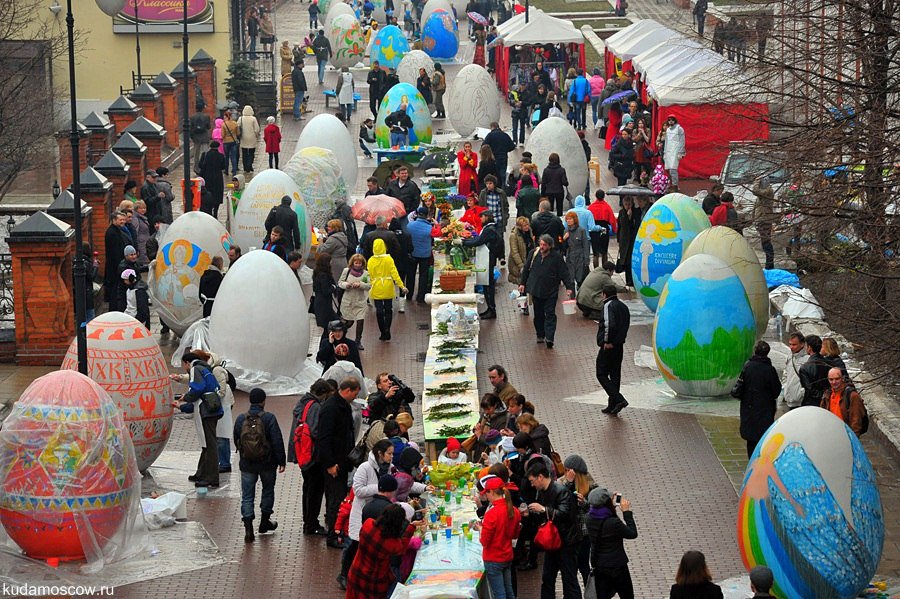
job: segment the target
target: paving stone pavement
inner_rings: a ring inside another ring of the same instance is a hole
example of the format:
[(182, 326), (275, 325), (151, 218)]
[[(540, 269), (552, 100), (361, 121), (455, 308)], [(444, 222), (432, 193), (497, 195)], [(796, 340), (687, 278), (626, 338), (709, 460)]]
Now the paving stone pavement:
[[(504, 299), (512, 287), (506, 283), (497, 289), (499, 319), (483, 323), (479, 351), (479, 390), (490, 390), (485, 368), (494, 362), (507, 366), (513, 384), (537, 406), (537, 418), (548, 425), (555, 448), (563, 455), (582, 454), (597, 482), (632, 500), (640, 537), (626, 544), (638, 597), (665, 597), (683, 551), (697, 548), (706, 554), (714, 577), (721, 580), (743, 573), (736, 545), (735, 530), (737, 495), (746, 461), (744, 442), (738, 438), (735, 407), (725, 404), (701, 415), (672, 408), (673, 399), (659, 389), (658, 374), (636, 366), (630, 356), (652, 339), (650, 325), (633, 326), (628, 339), (622, 377), (632, 391), (649, 395), (614, 419), (603, 415), (598, 404), (606, 402), (594, 378), (595, 324), (578, 316), (560, 316), (557, 343), (553, 351), (535, 343), (531, 319), (516, 312), (513, 303)], [(251, 596), (292, 597), (341, 596), (333, 577), (338, 570), (339, 552), (326, 547), (321, 539), (301, 536), (300, 471), (291, 466), (277, 482), (275, 519), (280, 523), (277, 531), (245, 546), (239, 514), (239, 473), (222, 475), (225, 488), (204, 499), (188, 498), (188, 518), (204, 525), (227, 561), (214, 568), (169, 576), (160, 571), (158, 579), (116, 588), (117, 597)], [(367, 327), (362, 360), (369, 377), (385, 369), (395, 373), (416, 390), (422, 386), (422, 365), (415, 356), (426, 348), (428, 332), (417, 325), (430, 322), (429, 311), (412, 304), (405, 314), (395, 317), (392, 343), (378, 343), (373, 326)], [(879, 573), (900, 576), (900, 494), (897, 490), (900, 466), (868, 436), (864, 442), (878, 474), (887, 525), (885, 553)], [(198, 455), (192, 422), (178, 416), (166, 452), (166, 460), (179, 459), (192, 463)], [(1, 366), (0, 371), (0, 398), (17, 396), (30, 381), (47, 370)], [(306, 6), (287, 2), (278, 10), (279, 39), (295, 39), (294, 31), (305, 32)], [(287, 436), (291, 410), (297, 397), (270, 398), (266, 408), (277, 415), (283, 432)], [(528, 599), (539, 597), (540, 572), (519, 575), (519, 598)], [(289, 118), (282, 122), (284, 155), (292, 150), (306, 120), (296, 123)], [(353, 73), (364, 97), (349, 129), (355, 134), (360, 116), (368, 113), (363, 71)], [(308, 68), (314, 114), (324, 110), (324, 103), (313, 72)], [(158, 338), (168, 358), (178, 341), (169, 335)], [(422, 440), (420, 406), (413, 404), (417, 421), (410, 438)], [(248, 408), (246, 394), (238, 393), (235, 414)], [(186, 481), (171, 486), (183, 491), (191, 491)], [(361, 161), (361, 176), (374, 162)], [(615, 183), (604, 170), (603, 186)], [(326, 88), (335, 81), (334, 71), (329, 71)], [(652, 3), (647, 0), (632, 0), (637, 7)], [(262, 151), (257, 156), (258, 167), (266, 157)], [(603, 157), (592, 137), (592, 148)], [(449, 67), (451, 79), (459, 67)]]

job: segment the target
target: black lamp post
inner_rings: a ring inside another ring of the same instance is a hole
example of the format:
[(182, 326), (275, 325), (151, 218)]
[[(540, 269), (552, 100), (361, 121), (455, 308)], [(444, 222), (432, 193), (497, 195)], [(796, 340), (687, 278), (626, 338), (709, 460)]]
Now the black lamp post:
[(140, 84), (142, 78), (141, 67), (141, 55), (139, 31), (138, 1), (139, 0), (133, 0), (135, 25), (136, 47), (136, 56), (137, 78), (138, 79), (136, 87)]
[(188, 0), (183, 0), (183, 34), (182, 38), (183, 54), (183, 82), (184, 86), (183, 97), (183, 137), (184, 189), (183, 198), (185, 214), (190, 210), (192, 193), (191, 164), (189, 110), (189, 96), (188, 87), (189, 83), (188, 46), (189, 42), (188, 27)]
[(7, 233), (9, 236), (11, 234), (16, 225), (16, 223), (12, 215), (10, 215), (5, 225)]
[(54, 182), (52, 188), (52, 197), (53, 197), (55, 201), (61, 194), (61, 189), (59, 184), (57, 180), (54, 180)]

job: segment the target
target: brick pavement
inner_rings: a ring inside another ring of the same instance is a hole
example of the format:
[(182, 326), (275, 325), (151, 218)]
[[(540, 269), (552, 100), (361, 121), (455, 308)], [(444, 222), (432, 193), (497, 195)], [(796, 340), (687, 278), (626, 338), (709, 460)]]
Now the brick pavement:
[[(555, 350), (535, 345), (531, 319), (516, 313), (505, 295), (512, 287), (502, 284), (498, 290), (498, 320), (484, 323), (479, 350), (479, 390), (489, 390), (485, 367), (494, 362), (506, 365), (514, 385), (537, 405), (538, 418), (549, 426), (555, 447), (563, 456), (577, 452), (584, 456), (598, 483), (621, 492), (633, 501), (640, 538), (627, 544), (638, 597), (665, 596), (683, 550), (700, 549), (707, 554), (715, 579), (724, 579), (742, 572), (735, 541), (736, 486), (742, 472), (743, 442), (736, 438), (736, 418), (629, 408), (618, 419), (602, 416), (597, 405), (562, 399), (583, 396), (601, 400), (593, 373), (595, 324), (576, 316), (561, 316)], [(273, 597), (304, 596), (340, 596), (333, 579), (338, 567), (339, 553), (326, 548), (320, 539), (300, 536), (299, 471), (292, 467), (277, 482), (276, 518), (280, 529), (249, 546), (243, 544), (236, 493), (239, 474), (223, 475), (230, 487), (205, 499), (188, 499), (188, 517), (206, 527), (227, 562), (215, 568), (170, 576), (117, 588), (118, 597), (222, 595), (243, 596), (262, 591)], [(425, 349), (427, 332), (416, 325), (429, 322), (429, 313), (414, 304), (394, 321), (394, 343), (378, 343), (371, 325), (366, 334), (363, 362), (368, 375), (389, 369), (416, 389), (422, 385), (422, 367), (415, 355)], [(888, 532), (881, 574), (900, 575), (900, 503), (896, 489), (899, 465), (868, 438), (865, 445), (876, 467), (886, 508)], [(191, 463), (197, 454), (192, 422), (178, 417), (166, 452), (188, 452)], [(0, 394), (17, 394), (41, 371), (0, 367)], [(291, 25), (305, 22), (305, 7), (287, 4), (279, 16), (280, 39), (291, 39)], [(295, 397), (271, 398), (266, 407), (277, 415), (285, 434)], [(539, 596), (539, 573), (531, 572), (519, 577), (519, 596), (524, 599)], [(650, 326), (645, 325), (632, 328), (625, 355), (650, 342)], [(626, 358), (622, 375), (629, 383), (654, 377)], [(292, 150), (304, 123), (283, 122), (284, 148)], [(311, 106), (317, 113), (325, 108), (310, 71), (314, 94)], [(177, 343), (170, 335), (159, 339), (165, 354), (170, 355)], [(237, 413), (248, 408), (246, 395), (238, 393)], [(417, 422), (410, 437), (422, 439), (421, 425)], [(603, 171), (603, 185), (612, 185), (608, 172)], [(367, 107), (363, 82), (360, 106)], [(361, 174), (375, 163), (361, 163)], [(329, 71), (327, 83), (334, 81), (334, 71)], [(356, 132), (357, 112), (350, 130)], [(451, 79), (459, 67), (449, 68)], [(417, 421), (422, 416), (415, 404)]]

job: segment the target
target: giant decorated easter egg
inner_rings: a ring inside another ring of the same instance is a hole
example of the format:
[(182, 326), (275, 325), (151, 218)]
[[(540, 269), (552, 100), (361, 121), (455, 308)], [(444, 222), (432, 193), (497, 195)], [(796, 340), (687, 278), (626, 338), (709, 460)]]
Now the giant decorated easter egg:
[(327, 32), (331, 30), (331, 23), (338, 15), (347, 15), (351, 16), (355, 19), (356, 15), (352, 7), (343, 2), (337, 2), (332, 5), (327, 12), (324, 21), (324, 25), (323, 29)]
[(424, 29), (425, 24), (432, 13), (437, 10), (444, 10), (452, 16), (453, 14), (452, 4), (447, 0), (428, 0), (423, 7), (419, 24), (420, 28)]
[(403, 57), (410, 49), (408, 41), (400, 28), (394, 25), (388, 25), (379, 30), (375, 36), (370, 51), (370, 62), (378, 61), (381, 68), (384, 70), (391, 68), (396, 69), (399, 65)]
[[(172, 392), (168, 369), (159, 346), (152, 334), (137, 320), (126, 314), (114, 311), (99, 315), (87, 323), (88, 374), (106, 391), (121, 411), (133, 443), (139, 471), (144, 472), (161, 454), (170, 436), (173, 421)], [(78, 370), (76, 339), (73, 340), (62, 363), (61, 369)]]
[(348, 190), (354, 189), (358, 175), (358, 164), (356, 139), (351, 136), (347, 126), (332, 114), (323, 113), (314, 117), (306, 124), (301, 133), (295, 148), (295, 152), (307, 147), (319, 147), (332, 151), (341, 168), (341, 175)]
[(96, 558), (121, 527), (140, 489), (135, 487), (140, 478), (132, 443), (119, 409), (103, 388), (91, 379), (72, 369), (52, 372), (33, 381), (14, 405), (0, 432), (0, 521), (11, 539), (30, 557), (37, 559), (56, 558), (64, 560)]
[(327, 33), (332, 49), (331, 63), (337, 68), (354, 66), (363, 60), (366, 46), (364, 37), (358, 21), (355, 16), (340, 14), (331, 21)]
[[(569, 184), (568, 188), (573, 197), (583, 193), (588, 179), (588, 170), (581, 141), (574, 129), (563, 118), (548, 118), (536, 126), (526, 142), (525, 150), (532, 153), (532, 160), (539, 168), (540, 173), (549, 163), (549, 154), (556, 153), (560, 156), (561, 166), (565, 168)], [(481, 124), (490, 112), (498, 109), (491, 106), (494, 95), (499, 94), (493, 81), (490, 82), (492, 92), (482, 91), (483, 99), (477, 103), (483, 113), (477, 126), (487, 126)], [(445, 102), (449, 110), (449, 116), (453, 117), (454, 110), (449, 103)], [(477, 65), (469, 65), (462, 70), (475, 66), (482, 71), (485, 69)], [(475, 80), (485, 82), (483, 76), (479, 74)], [(455, 118), (467, 118), (462, 116)], [(471, 106), (475, 106), (474, 101)]]
[(759, 441), (747, 467), (739, 500), (737, 523), (738, 544), (744, 565), (748, 570), (761, 564), (770, 568), (774, 576), (773, 596), (793, 599), (848, 598), (860, 596), (876, 572), (882, 553), (884, 538), (883, 510), (874, 470), (859, 439), (843, 421), (827, 410), (810, 406), (791, 410), (776, 421)]
[(278, 169), (267, 169), (257, 174), (246, 187), (239, 202), (232, 224), (232, 234), (235, 242), (245, 252), (254, 247), (261, 247), (266, 234), (265, 222), (272, 209), (280, 204), (283, 196), (291, 197), (291, 206), (297, 216), (301, 245), (298, 249), (304, 256), (308, 255), (312, 242), (312, 230), (306, 207), (300, 192), (300, 188), (288, 174)]
[(438, 60), (449, 60), (454, 59), (459, 49), (458, 28), (456, 20), (450, 12), (442, 9), (436, 9), (426, 20), (422, 28), (422, 46), (425, 52), (431, 57)]
[(310, 335), (307, 301), (304, 297), (299, 280), (289, 266), (272, 252), (257, 250), (243, 255), (228, 272), (217, 294), (210, 320), (210, 345), (212, 350), (226, 359), (241, 388), (252, 387), (255, 383), (264, 384), (282, 377), (297, 378), (304, 367)]
[(376, 122), (376, 138), (379, 146), (383, 148), (390, 147), (390, 132), (384, 120), (393, 112), (399, 109), (404, 103), (407, 107), (406, 111), (413, 124), (413, 129), (409, 131), (408, 140), (410, 146), (432, 143), (432, 120), (430, 110), (423, 97), (414, 86), (407, 83), (400, 83), (393, 86), (385, 95), (378, 110)]
[(342, 176), (341, 168), (337, 159), (332, 151), (319, 147), (305, 147), (296, 152), (283, 169), (298, 186), (305, 203), (311, 225), (322, 228), (333, 213), (338, 200), (346, 198), (347, 188)]
[[(327, 15), (330, 11), (333, 6), (332, 4), (332, 0), (317, 0), (317, 4), (319, 9), (319, 14), (323, 15)], [(340, 4), (344, 4), (341, 0), (337, 0), (334, 5)]]
[[(451, 83), (445, 103), (448, 109), (448, 116), (453, 129), (463, 137), (468, 137), (478, 128), (489, 128), (491, 123), (500, 121), (501, 109), (501, 98), (493, 78), (484, 68), (476, 64), (470, 64), (462, 68)], [(580, 169), (575, 168), (575, 172), (569, 173), (567, 165), (570, 161), (559, 151), (562, 165), (566, 168), (572, 190), (584, 190), (584, 179), (581, 183), (581, 187), (576, 187), (572, 177), (580, 175)], [(575, 142), (582, 144), (573, 129), (574, 138), (567, 134), (558, 141), (570, 146)], [(533, 156), (533, 159), (546, 161), (549, 156), (548, 151), (545, 155)], [(543, 123), (534, 132), (532, 136), (537, 135)], [(552, 123), (549, 127), (556, 129), (556, 124)], [(584, 172), (587, 172), (585, 164)]]
[(424, 68), (430, 79), (434, 74), (434, 60), (421, 50), (411, 50), (402, 59), (396, 71), (399, 81), (416, 86), (419, 75), (420, 68)]
[(695, 397), (711, 397), (729, 393), (738, 377), (745, 362), (751, 355), (756, 338), (755, 321), (743, 285), (733, 269), (718, 258), (705, 254), (699, 254), (685, 260), (673, 272), (660, 298), (653, 329), (653, 345), (656, 362), (665, 381), (677, 394)]
[(229, 263), (227, 252), (233, 243), (231, 236), (215, 218), (203, 212), (191, 211), (180, 216), (169, 226), (160, 242), (158, 252), (149, 272), (149, 293), (159, 317), (179, 336), (194, 322), (202, 317), (202, 306), (199, 296), (199, 281), (215, 256), (221, 256), (226, 267)]
[(769, 317), (769, 294), (763, 270), (757, 255), (745, 238), (732, 228), (724, 226), (715, 226), (700, 233), (690, 244), (684, 254), (684, 259), (702, 253), (713, 255), (721, 259), (735, 271), (745, 288), (756, 323), (757, 337), (761, 337), (767, 328)]
[[(650, 207), (643, 216), (634, 245), (631, 260), (633, 278), (638, 295), (651, 311), (656, 311), (659, 298), (670, 276), (682, 261), (685, 252), (692, 241), (702, 231), (710, 228), (709, 219), (700, 207), (688, 196), (678, 193), (665, 195)], [(573, 181), (569, 176), (570, 188)]]

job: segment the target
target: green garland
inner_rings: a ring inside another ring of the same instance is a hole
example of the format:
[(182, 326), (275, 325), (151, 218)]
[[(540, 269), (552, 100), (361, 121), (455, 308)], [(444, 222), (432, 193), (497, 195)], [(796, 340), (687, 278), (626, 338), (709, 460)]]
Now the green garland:
[(445, 425), (438, 429), (437, 434), (442, 437), (456, 437), (468, 434), (472, 428), (468, 425), (453, 426)]
[(459, 366), (455, 367), (449, 367), (437, 370), (435, 370), (433, 374), (437, 376), (461, 373), (465, 373), (466, 367), (464, 366)]
[(436, 348), (439, 353), (453, 351), (457, 351), (465, 349), (472, 349), (468, 341), (464, 340), (453, 340), (449, 339), (441, 342)]
[(427, 394), (432, 397), (455, 395), (463, 393), (471, 389), (472, 381), (464, 381), (462, 382), (448, 382), (440, 384), (436, 387), (427, 389)]
[(439, 322), (434, 333), (436, 334), (445, 336), (449, 334), (449, 327), (447, 322)]
[(428, 419), (433, 421), (450, 420), (456, 419), (472, 415), (472, 409), (464, 409), (440, 411), (436, 411), (433, 409), (428, 411), (427, 415)]

